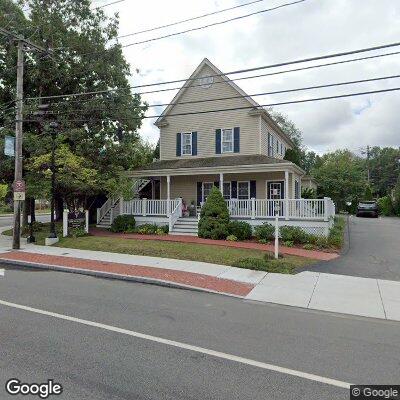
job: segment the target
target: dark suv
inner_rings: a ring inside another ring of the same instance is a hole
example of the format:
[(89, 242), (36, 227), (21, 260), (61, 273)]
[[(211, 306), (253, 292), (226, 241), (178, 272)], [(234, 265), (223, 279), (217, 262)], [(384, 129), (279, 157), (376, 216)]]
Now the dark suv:
[(371, 216), (375, 218), (377, 218), (379, 214), (378, 213), (378, 206), (376, 202), (374, 201), (362, 201), (358, 204), (356, 216), (358, 217), (363, 216)]

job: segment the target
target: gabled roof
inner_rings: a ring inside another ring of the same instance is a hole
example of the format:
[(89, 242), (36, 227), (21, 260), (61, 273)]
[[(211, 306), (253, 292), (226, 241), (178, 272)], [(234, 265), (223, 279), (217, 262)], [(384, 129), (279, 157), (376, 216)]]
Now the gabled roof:
[(160, 117), (156, 120), (154, 124), (159, 127), (161, 123), (164, 119), (169, 113), (174, 106), (174, 103), (177, 103), (179, 99), (188, 88), (203, 68), (204, 66), (208, 66), (212, 71), (228, 84), (243, 97), (249, 104), (255, 108), (248, 110), (254, 112), (256, 109), (264, 119), (271, 125), (292, 145), (295, 145), (292, 141), (282, 130), (279, 126), (273, 119), (267, 111), (263, 108), (237, 85), (231, 80), (212, 63), (205, 57), (199, 65), (187, 80), (178, 92), (174, 97), (170, 105), (168, 105), (162, 113)]

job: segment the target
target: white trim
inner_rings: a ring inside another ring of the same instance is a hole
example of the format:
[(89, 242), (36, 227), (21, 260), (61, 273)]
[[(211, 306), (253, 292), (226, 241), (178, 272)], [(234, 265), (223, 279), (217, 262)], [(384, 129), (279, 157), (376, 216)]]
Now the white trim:
[[(193, 154), (193, 132), (182, 132), (181, 135), (181, 156), (192, 156)], [(184, 154), (183, 150), (184, 146), (184, 141), (183, 139), (184, 135), (190, 135), (190, 153), (188, 153)]]
[[(244, 181), (237, 181), (237, 198), (238, 200), (242, 200), (239, 196), (239, 184), (242, 183), (247, 183), (248, 187), (248, 195), (247, 199), (250, 199), (250, 181), (248, 180)], [(244, 198), (243, 200), (245, 200)]]
[(202, 202), (203, 204), (206, 200), (204, 196), (204, 184), (211, 184), (211, 190), (214, 185), (214, 182), (205, 181), (207, 182), (202, 182)]
[[(234, 153), (234, 128), (220, 128), (221, 130), (221, 140), (220, 144), (221, 150), (221, 154), (232, 153)], [(224, 151), (223, 148), (223, 144), (224, 140), (223, 139), (223, 135), (224, 131), (228, 131), (226, 130), (231, 130), (232, 136), (232, 142), (231, 140), (232, 146), (232, 150), (228, 151)]]
[[(281, 188), (281, 196), (282, 194), (282, 189), (284, 188), (285, 184), (285, 179), (283, 178), (281, 179), (275, 179), (269, 180), (271, 179), (265, 180), (265, 198), (268, 200), (273, 200), (269, 198), (268, 187), (268, 183), (278, 183), (282, 184), (283, 181), (283, 188), (282, 187)], [(285, 199), (285, 195), (284, 190), (283, 190), (283, 192), (284, 196), (284, 197), (279, 198), (283, 200)]]
[[(232, 181), (223, 181), (223, 185), (225, 184), (229, 184), (229, 199), (232, 199)], [(225, 200), (224, 193), (224, 189), (222, 186), (222, 194)]]

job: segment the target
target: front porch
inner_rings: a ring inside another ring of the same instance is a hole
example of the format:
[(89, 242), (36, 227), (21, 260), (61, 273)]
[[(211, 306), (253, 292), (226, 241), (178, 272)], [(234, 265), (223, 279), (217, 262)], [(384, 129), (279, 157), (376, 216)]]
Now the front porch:
[(197, 221), (202, 206), (214, 185), (219, 188), (227, 204), (231, 218), (248, 222), (253, 226), (259, 225), (266, 221), (271, 221), (278, 214), (280, 225), (288, 225), (299, 226), (309, 233), (327, 236), (332, 223), (332, 217), (335, 213), (335, 208), (331, 199), (301, 199), (301, 179), (305, 172), (293, 163), (260, 155), (254, 156), (235, 156), (157, 161), (141, 169), (129, 172), (133, 180), (134, 200), (117, 199), (109, 200), (98, 210), (98, 225), (109, 226), (117, 215), (124, 214), (134, 215), (138, 225), (145, 223), (152, 223), (160, 225), (169, 225), (170, 234), (182, 233), (197, 234)]
[[(318, 199), (258, 199), (252, 198), (247, 200), (237, 199), (230, 199), (226, 201), (231, 218), (237, 220), (245, 221), (255, 226), (274, 219), (277, 212), (280, 225), (286, 225), (299, 226), (309, 233), (326, 236), (332, 224), (332, 218), (335, 214), (335, 206), (330, 198)], [(168, 225), (172, 234), (176, 225), (186, 225), (188, 230), (193, 234), (193, 227), (197, 224), (200, 208), (196, 208), (196, 218), (184, 218), (183, 213), (184, 208), (182, 198), (170, 200), (166, 199), (148, 199), (144, 198), (126, 201), (122, 199), (113, 200), (98, 210), (98, 221), (99, 226), (107, 213), (107, 226), (111, 225), (116, 216), (125, 214), (134, 215), (138, 225), (145, 223), (152, 223), (160, 225)], [(183, 233), (181, 229), (174, 233)]]

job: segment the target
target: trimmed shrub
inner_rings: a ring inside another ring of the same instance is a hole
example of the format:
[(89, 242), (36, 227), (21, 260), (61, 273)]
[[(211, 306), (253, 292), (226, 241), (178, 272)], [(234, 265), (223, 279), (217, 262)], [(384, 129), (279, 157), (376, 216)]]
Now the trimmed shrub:
[(233, 235), (237, 237), (237, 240), (247, 240), (251, 238), (252, 234), (252, 230), (251, 225), (246, 222), (242, 221), (230, 221), (228, 227), (229, 235)]
[(248, 258), (243, 258), (236, 261), (233, 265), (234, 267), (241, 268), (271, 272), (287, 274), (292, 274), (296, 268), (288, 262), (280, 259), (276, 260), (275, 259), (271, 260), (263, 258), (250, 257)]
[(114, 220), (111, 226), (110, 230), (113, 232), (126, 232), (135, 228), (136, 223), (135, 219), (133, 215), (118, 215)]
[(328, 238), (328, 245), (336, 248), (340, 248), (343, 246), (344, 242), (344, 231), (346, 224), (346, 223), (343, 217), (335, 217), (334, 220), (334, 224), (332, 228), (330, 230)]
[(148, 223), (138, 226), (137, 230), (135, 231), (139, 234), (147, 234), (151, 235), (152, 234), (156, 234), (156, 233), (159, 228), (156, 224), (153, 224)]
[(236, 241), (239, 239), (234, 235), (230, 235), (228, 236), (227, 236), (226, 240), (229, 241)]
[(202, 208), (200, 216), (200, 220), (198, 226), (198, 236), (202, 238), (221, 239), (225, 239), (229, 234), (228, 226), (229, 224), (229, 212), (225, 201), (219, 189), (213, 186), (209, 196), (207, 198), (206, 202)]
[(275, 230), (274, 226), (268, 223), (264, 223), (264, 224), (255, 227), (254, 230), (254, 235), (259, 242), (262, 243), (261, 240), (266, 241), (273, 239)]
[(313, 250), (315, 249), (315, 245), (310, 243), (305, 243), (307, 244), (304, 244), (303, 248), (307, 250)]
[(385, 196), (378, 199), (377, 202), (379, 210), (380, 213), (385, 216), (390, 216), (394, 214), (394, 209), (392, 200), (390, 196)]
[(291, 241), (295, 243), (306, 243), (308, 238), (308, 236), (300, 227), (294, 226), (282, 226), (280, 229), (280, 235), (282, 240), (285, 241)]

